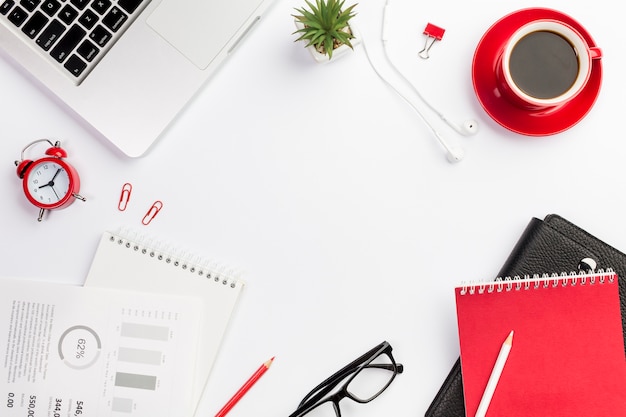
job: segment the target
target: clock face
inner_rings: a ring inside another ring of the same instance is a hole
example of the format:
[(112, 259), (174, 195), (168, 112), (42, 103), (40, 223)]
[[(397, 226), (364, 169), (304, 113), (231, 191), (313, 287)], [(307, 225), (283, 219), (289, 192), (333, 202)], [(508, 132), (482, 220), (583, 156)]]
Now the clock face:
[(48, 207), (52, 207), (63, 204), (71, 195), (71, 187), (72, 182), (69, 174), (64, 164), (54, 161), (47, 160), (35, 162), (29, 171), (25, 180), (24, 189), (33, 203), (39, 206)]

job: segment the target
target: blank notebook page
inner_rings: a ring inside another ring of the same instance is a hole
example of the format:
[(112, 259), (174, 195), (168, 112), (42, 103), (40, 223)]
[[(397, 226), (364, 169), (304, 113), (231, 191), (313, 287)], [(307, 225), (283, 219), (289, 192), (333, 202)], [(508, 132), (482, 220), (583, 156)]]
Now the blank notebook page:
[(487, 412), (486, 417), (555, 417), (626, 416), (626, 363), (622, 330), (617, 276), (611, 273), (501, 282), (455, 288), (462, 374), (467, 417), (474, 417), (503, 342), (512, 329), (514, 334), (512, 347)]

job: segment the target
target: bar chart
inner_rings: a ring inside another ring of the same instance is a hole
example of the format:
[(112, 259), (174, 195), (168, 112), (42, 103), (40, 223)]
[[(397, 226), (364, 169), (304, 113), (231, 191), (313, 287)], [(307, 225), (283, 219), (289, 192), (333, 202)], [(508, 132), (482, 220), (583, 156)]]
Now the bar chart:
[(135, 314), (123, 316), (120, 324), (116, 328), (118, 332), (118, 340), (110, 377), (113, 386), (110, 405), (113, 416), (153, 415), (155, 407), (173, 407), (177, 399), (172, 397), (166, 404), (164, 400), (172, 391), (173, 384), (176, 384), (176, 378), (171, 378), (180, 368), (174, 366), (180, 358), (176, 337), (180, 329), (176, 328), (181, 324), (176, 320), (163, 320), (156, 317), (161, 315), (160, 311), (158, 314), (143, 315), (140, 319), (136, 318)]

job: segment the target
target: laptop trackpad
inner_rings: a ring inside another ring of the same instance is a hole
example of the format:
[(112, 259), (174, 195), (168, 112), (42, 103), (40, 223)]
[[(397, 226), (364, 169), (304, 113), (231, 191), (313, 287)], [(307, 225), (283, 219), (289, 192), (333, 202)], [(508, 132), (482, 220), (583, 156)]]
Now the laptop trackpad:
[(168, 42), (201, 69), (205, 69), (227, 44), (257, 8), (261, 0), (163, 0), (147, 19), (147, 23)]

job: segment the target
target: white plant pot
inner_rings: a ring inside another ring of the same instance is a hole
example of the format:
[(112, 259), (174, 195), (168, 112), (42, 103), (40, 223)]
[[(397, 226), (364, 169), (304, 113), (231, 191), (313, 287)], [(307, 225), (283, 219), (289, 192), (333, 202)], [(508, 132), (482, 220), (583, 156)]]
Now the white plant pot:
[[(328, 54), (323, 54), (318, 51), (313, 45), (306, 47), (309, 51), (312, 56), (317, 63), (327, 63), (336, 60), (354, 50), (348, 46), (344, 44), (333, 50), (332, 57), (333, 58), (329, 58)], [(351, 41), (352, 46), (354, 47), (360, 43), (360, 38), (354, 29), (350, 28), (351, 31), (354, 37)], [(294, 22), (298, 30), (304, 28), (304, 26), (301, 22), (296, 19)]]

